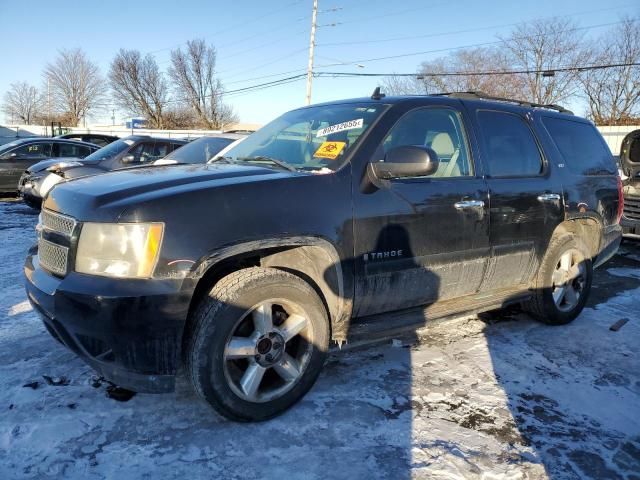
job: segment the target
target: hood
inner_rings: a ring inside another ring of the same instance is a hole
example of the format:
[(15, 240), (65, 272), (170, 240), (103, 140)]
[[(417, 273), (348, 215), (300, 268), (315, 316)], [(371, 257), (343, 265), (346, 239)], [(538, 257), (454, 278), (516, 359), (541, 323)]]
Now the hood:
[(32, 173), (36, 173), (44, 170), (56, 164), (63, 162), (78, 162), (82, 163), (82, 159), (73, 157), (67, 157), (63, 158), (62, 157), (58, 158), (54, 158), (43, 160), (29, 167), (28, 171)]
[(59, 185), (51, 191), (45, 202), (45, 208), (67, 214), (81, 220), (91, 219), (100, 221), (103, 214), (107, 216), (104, 221), (113, 221), (113, 209), (120, 212), (126, 207), (140, 203), (199, 190), (203, 190), (241, 183), (306, 174), (275, 170), (259, 166), (219, 164), (155, 166), (108, 172), (103, 174), (79, 178)]

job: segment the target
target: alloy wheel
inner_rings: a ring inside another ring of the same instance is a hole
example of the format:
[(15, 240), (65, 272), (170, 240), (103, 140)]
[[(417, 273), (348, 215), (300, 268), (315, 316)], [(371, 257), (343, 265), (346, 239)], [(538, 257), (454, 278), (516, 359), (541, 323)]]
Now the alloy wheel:
[(257, 403), (270, 401), (280, 397), (293, 388), (302, 376), (311, 356), (313, 345), (313, 328), (308, 316), (300, 306), (290, 301), (282, 299), (270, 299), (257, 304), (243, 314), (234, 327), (225, 345), (224, 356), (224, 371), (226, 380), (234, 393), (244, 400)]

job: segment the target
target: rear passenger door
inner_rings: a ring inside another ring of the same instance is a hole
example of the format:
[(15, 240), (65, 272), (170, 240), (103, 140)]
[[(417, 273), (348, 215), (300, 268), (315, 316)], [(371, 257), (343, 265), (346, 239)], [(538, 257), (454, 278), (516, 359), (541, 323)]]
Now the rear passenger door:
[(552, 165), (547, 161), (531, 126), (532, 118), (525, 113), (476, 109), (474, 118), (478, 126), (479, 140), (490, 196), (490, 242), (492, 254), (480, 291), (518, 287), (529, 283), (535, 274), (545, 252), (554, 229), (564, 218), (562, 187), (557, 175), (552, 175)]

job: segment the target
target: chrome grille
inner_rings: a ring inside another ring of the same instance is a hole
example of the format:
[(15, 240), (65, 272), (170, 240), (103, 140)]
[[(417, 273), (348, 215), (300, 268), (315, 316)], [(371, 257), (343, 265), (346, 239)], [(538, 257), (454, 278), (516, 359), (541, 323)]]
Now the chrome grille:
[(629, 219), (634, 220), (640, 220), (640, 197), (636, 197), (627, 195), (624, 199), (624, 216)]
[(60, 233), (67, 236), (71, 236), (77, 222), (73, 218), (42, 209), (41, 215), (42, 227), (46, 229)]
[(65, 275), (67, 271), (68, 252), (68, 248), (60, 245), (55, 244), (46, 240), (41, 237), (38, 243), (38, 257), (41, 266), (55, 274), (61, 275)]

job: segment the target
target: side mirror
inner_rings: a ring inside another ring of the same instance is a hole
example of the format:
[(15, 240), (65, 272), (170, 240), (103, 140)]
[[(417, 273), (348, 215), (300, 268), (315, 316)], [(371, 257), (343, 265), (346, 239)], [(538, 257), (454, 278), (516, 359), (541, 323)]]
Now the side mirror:
[(417, 146), (401, 146), (389, 150), (386, 155), (383, 162), (374, 162), (370, 164), (371, 171), (376, 178), (388, 180), (389, 179), (409, 177), (427, 176), (433, 174), (438, 169), (439, 161), (437, 154), (433, 149), (427, 147)]
[(13, 152), (12, 153), (8, 153), (1, 156), (0, 159), (3, 160), (9, 160), (13, 159), (17, 157), (17, 153)]
[(135, 156), (130, 154), (131, 155), (127, 155), (122, 158), (122, 162), (126, 164), (129, 163), (134, 163), (135, 159)]

